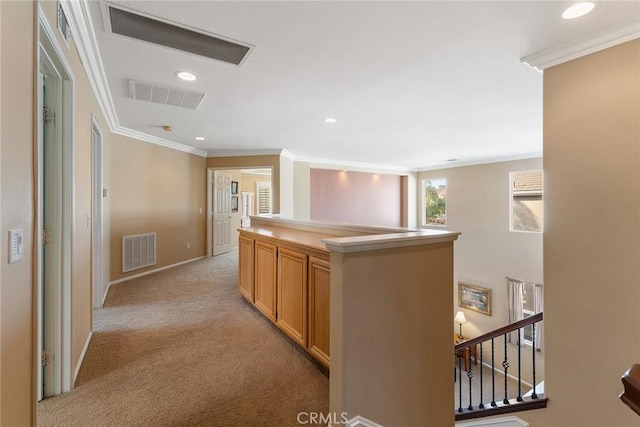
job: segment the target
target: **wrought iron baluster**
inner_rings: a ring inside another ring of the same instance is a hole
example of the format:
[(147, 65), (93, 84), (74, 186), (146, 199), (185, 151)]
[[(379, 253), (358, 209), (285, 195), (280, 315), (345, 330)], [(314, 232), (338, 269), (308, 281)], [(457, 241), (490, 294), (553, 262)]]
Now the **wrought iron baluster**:
[(491, 371), (492, 375), (492, 398), (491, 405), (492, 407), (496, 407), (497, 405), (495, 401), (495, 347), (494, 338), (492, 338), (491, 341), (491, 358), (492, 362), (491, 363), (492, 367)]
[(479, 366), (481, 367), (479, 369), (480, 373), (480, 400), (479, 409), (484, 409), (483, 388), (483, 343), (480, 343), (480, 362)]
[(458, 377), (459, 399), (459, 405), (458, 412), (461, 413), (463, 412), (462, 403), (462, 373), (461, 375), (462, 369), (462, 358), (460, 353), (456, 351), (456, 355), (458, 362)]
[(538, 399), (538, 396), (536, 392), (536, 358), (535, 360), (536, 352), (536, 337), (535, 328), (536, 324), (534, 322), (532, 325), (532, 340), (533, 344), (532, 353), (532, 361), (533, 383), (533, 392), (531, 396), (531, 399)]
[(471, 347), (467, 347), (468, 359), (468, 369), (467, 373), (469, 388), (469, 403), (468, 410), (473, 410), (472, 399), (472, 382), (473, 374), (471, 360)]
[(522, 397), (521, 386), (521, 344), (522, 344), (521, 340), (523, 332), (522, 333), (522, 328), (517, 329), (518, 334), (518, 338), (517, 342), (518, 350), (518, 393), (516, 401), (521, 402), (523, 401)]
[(508, 393), (508, 386), (507, 381), (508, 379), (507, 374), (509, 366), (508, 357), (507, 341), (507, 337), (508, 333), (504, 333), (504, 360), (502, 364), (504, 371), (504, 398), (503, 403), (505, 404), (509, 404)]

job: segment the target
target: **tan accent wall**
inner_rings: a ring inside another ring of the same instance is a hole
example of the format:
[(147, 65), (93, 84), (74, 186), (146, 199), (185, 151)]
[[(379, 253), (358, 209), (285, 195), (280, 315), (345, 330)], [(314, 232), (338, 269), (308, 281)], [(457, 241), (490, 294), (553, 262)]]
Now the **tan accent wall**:
[[(34, 319), (33, 315), (34, 291), (32, 280), (33, 212), (33, 168), (34, 124), (35, 2), (0, 2), (0, 77), (0, 107), (2, 111), (0, 134), (0, 168), (1, 172), (0, 213), (1, 230), (0, 235), (0, 338), (0, 426), (29, 426), (35, 423)], [(8, 264), (8, 231), (15, 228), (24, 228), (25, 257), (17, 263)]]
[(273, 204), (273, 213), (280, 213), (280, 155), (260, 155), (258, 156), (244, 156), (222, 157), (210, 157), (206, 159), (206, 168), (251, 168), (272, 167), (272, 182)]
[(545, 393), (550, 400), (548, 409), (523, 413), (521, 417), (535, 426), (639, 426), (639, 418), (617, 398), (622, 389), (620, 377), (633, 363), (640, 362), (640, 175), (640, 41), (636, 40), (544, 70), (544, 117), (545, 229), (544, 235), (546, 351), (546, 374)]
[[(113, 134), (111, 141), (111, 214), (111, 281), (206, 255), (206, 176), (205, 158)], [(122, 236), (148, 233), (156, 231), (156, 265), (122, 274)], [(187, 242), (192, 248), (187, 249)]]
[(330, 412), (339, 415), (346, 411), (348, 420), (359, 415), (385, 426), (451, 426), (454, 422), (454, 403), (453, 358), (450, 325), (453, 318), (451, 284), (453, 276), (453, 242), (448, 242), (351, 253), (331, 252), (331, 347)]

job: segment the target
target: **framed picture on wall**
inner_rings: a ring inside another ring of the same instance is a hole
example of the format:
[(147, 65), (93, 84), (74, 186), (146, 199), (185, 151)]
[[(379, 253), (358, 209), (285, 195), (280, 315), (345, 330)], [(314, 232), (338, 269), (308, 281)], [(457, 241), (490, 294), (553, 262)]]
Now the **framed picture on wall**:
[(238, 182), (236, 181), (231, 181), (231, 194), (238, 194)]
[(492, 300), (492, 290), (490, 289), (462, 282), (458, 282), (458, 305), (464, 308), (476, 311), (483, 314), (491, 316)]
[(234, 213), (238, 212), (238, 196), (232, 196), (231, 199), (231, 212)]

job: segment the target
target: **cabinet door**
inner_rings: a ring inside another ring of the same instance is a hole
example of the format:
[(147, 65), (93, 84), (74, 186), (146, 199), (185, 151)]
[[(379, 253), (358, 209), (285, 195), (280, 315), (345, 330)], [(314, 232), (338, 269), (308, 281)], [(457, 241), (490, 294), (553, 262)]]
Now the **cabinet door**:
[(276, 246), (270, 243), (257, 240), (255, 242), (255, 256), (254, 260), (255, 264), (254, 287), (254, 302), (256, 307), (271, 320), (275, 322), (276, 318)]
[(278, 256), (277, 316), (276, 323), (280, 329), (301, 346), (306, 347), (307, 341), (307, 255), (284, 248), (279, 248)]
[(239, 291), (243, 296), (251, 302), (254, 302), (254, 240), (241, 235), (239, 238), (239, 282), (238, 280)]
[(309, 323), (308, 350), (320, 363), (329, 369), (330, 361), (330, 264), (328, 261), (314, 257), (309, 257)]

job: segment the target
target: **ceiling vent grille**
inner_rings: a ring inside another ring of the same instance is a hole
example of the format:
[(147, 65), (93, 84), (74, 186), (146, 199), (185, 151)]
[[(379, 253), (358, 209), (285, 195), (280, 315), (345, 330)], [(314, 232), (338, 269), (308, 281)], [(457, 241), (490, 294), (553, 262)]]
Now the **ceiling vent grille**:
[(151, 102), (161, 104), (185, 108), (194, 110), (198, 108), (205, 94), (200, 92), (187, 92), (182, 90), (159, 86), (132, 80), (130, 80), (130, 95), (131, 99)]
[(107, 5), (108, 17), (106, 23), (113, 33), (175, 49), (237, 65), (241, 65), (251, 51), (253, 46), (217, 36), (191, 30), (117, 8)]

